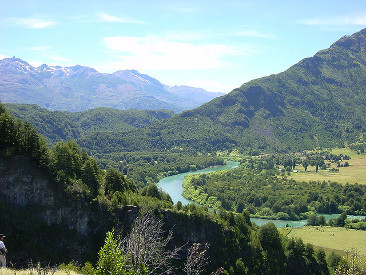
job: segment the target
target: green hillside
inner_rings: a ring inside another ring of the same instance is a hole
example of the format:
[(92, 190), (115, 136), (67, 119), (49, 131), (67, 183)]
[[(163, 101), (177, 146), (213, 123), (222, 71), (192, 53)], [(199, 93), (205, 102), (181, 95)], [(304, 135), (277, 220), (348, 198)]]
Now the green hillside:
[(4, 105), (7, 109), (11, 113), (16, 117), (29, 122), (38, 130), (38, 132), (45, 136), (51, 144), (60, 141), (64, 141), (70, 139), (75, 139), (88, 134), (99, 131), (102, 132), (109, 132), (128, 131), (149, 126), (153, 123), (170, 117), (175, 113), (167, 110), (139, 110), (135, 109), (125, 110), (120, 110), (109, 108), (98, 108), (80, 112), (54, 111), (50, 111), (33, 104), (13, 104), (9, 103)]
[(365, 130), (366, 114), (366, 29), (351, 36), (342, 38), (325, 50), (320, 51), (312, 57), (304, 59), (284, 72), (248, 82), (224, 96), (214, 99), (198, 108), (185, 112), (166, 121), (157, 123), (146, 129), (124, 133), (109, 133), (105, 135), (98, 133), (98, 139), (109, 141), (103, 145), (93, 145), (96, 135), (85, 136), (77, 141), (91, 152), (104, 152), (104, 146), (113, 147), (116, 151), (137, 150), (155, 150), (215, 152), (219, 150), (236, 148), (243, 152), (301, 150), (322, 147), (341, 147), (348, 143), (359, 141), (361, 135)]

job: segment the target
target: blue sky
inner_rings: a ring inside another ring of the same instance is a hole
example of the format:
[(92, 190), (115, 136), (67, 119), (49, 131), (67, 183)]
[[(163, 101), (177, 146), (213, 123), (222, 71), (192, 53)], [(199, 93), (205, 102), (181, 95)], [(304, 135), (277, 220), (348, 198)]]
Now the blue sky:
[(38, 66), (44, 63), (52, 65), (69, 66), (77, 64), (96, 68), (100, 72), (111, 73), (118, 70), (135, 69), (156, 78), (161, 82), (168, 85), (186, 85), (204, 88), (214, 92), (227, 92), (252, 79), (283, 71), (303, 58), (312, 56), (318, 51), (328, 47), (342, 36), (349, 35), (366, 27), (366, 0), (276, 1), (263, 0), (239, 1), (228, 0), (222, 1), (177, 0), (163, 1), (144, 0), (136, 1), (121, 0), (117, 1), (69, 0), (58, 1), (40, 0), (27, 1), (9, 0), (0, 0), (0, 58), (16, 56)]

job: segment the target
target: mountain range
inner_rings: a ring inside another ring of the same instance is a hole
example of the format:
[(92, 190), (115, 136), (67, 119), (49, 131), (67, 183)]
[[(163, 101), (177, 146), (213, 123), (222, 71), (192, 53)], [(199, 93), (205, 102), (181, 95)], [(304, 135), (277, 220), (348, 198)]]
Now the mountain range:
[(78, 65), (70, 67), (52, 66), (44, 64), (38, 67), (34, 67), (25, 61), (14, 57), (0, 60), (0, 100), (4, 103), (21, 103), (36, 104), (49, 110), (82, 111), (99, 107), (106, 107), (124, 110), (133, 108), (144, 110), (166, 109), (176, 112), (194, 108), (214, 98), (224, 94), (218, 93), (211, 93), (199, 88), (184, 86), (177, 86), (171, 87), (161, 84), (158, 80), (134, 70), (121, 70), (111, 74), (101, 73), (92, 68)]
[[(213, 152), (236, 149), (245, 153), (255, 153), (267, 151), (283, 152), (324, 148), (342, 147), (354, 142), (365, 143), (364, 135), (366, 128), (366, 28), (350, 36), (342, 37), (327, 49), (319, 51), (313, 57), (305, 58), (282, 73), (249, 81), (226, 95), (214, 99), (194, 109), (185, 111), (166, 119), (158, 119), (137, 130), (110, 128), (116, 130), (107, 132), (102, 128), (94, 127), (94, 131), (85, 131), (75, 140), (92, 155), (102, 155), (106, 152), (117, 155), (121, 152), (151, 151), (190, 152)], [(175, 89), (176, 93), (185, 94), (187, 90), (183, 91)], [(90, 74), (96, 74), (95, 69)]]

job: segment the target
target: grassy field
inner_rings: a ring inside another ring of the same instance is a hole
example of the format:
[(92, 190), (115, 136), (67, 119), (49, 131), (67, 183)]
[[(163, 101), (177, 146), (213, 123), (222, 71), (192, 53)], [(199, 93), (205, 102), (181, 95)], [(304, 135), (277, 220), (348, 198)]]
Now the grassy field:
[(333, 181), (345, 184), (346, 183), (353, 183), (366, 184), (366, 154), (358, 155), (355, 152), (348, 149), (343, 148), (341, 149), (335, 149), (331, 152), (334, 154), (341, 154), (351, 156), (351, 159), (347, 161), (351, 165), (348, 167), (339, 167), (334, 163), (331, 164), (330, 168), (337, 168), (340, 172), (329, 172), (329, 170), (319, 170), (317, 174), (315, 171), (315, 167), (309, 166), (306, 173), (301, 165), (297, 165), (296, 169), (299, 173), (293, 173), (288, 177), (298, 181)]
[(364, 263), (366, 260), (366, 231), (362, 231), (358, 230), (348, 229), (341, 227), (333, 227), (307, 226), (297, 228), (279, 228), (280, 233), (289, 237), (299, 237), (303, 239), (304, 243), (310, 243), (317, 247), (325, 248), (324, 249), (327, 253), (333, 251), (346, 257), (348, 251), (353, 247), (357, 249), (361, 255)]
[(59, 270), (54, 272), (52, 271), (47, 272), (46, 270), (42, 270), (30, 269), (19, 270), (7, 268), (3, 269), (0, 269), (0, 275), (36, 275), (40, 274), (45, 275), (79, 275), (79, 274), (72, 271), (67, 271)]

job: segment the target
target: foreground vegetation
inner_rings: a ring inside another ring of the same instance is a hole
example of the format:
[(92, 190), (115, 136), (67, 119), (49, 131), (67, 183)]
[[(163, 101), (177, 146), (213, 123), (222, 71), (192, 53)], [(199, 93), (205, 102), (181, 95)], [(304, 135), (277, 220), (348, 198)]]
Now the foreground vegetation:
[(73, 271), (67, 270), (60, 270), (56, 268), (52, 268), (48, 269), (46, 268), (20, 269), (16, 269), (6, 268), (0, 270), (0, 274), (3, 275), (40, 275), (38, 274), (47, 275), (80, 275), (81, 273)]
[[(3, 197), (1, 205), (3, 217), (0, 223), (1, 229), (8, 233), (7, 246), (10, 252), (8, 260), (13, 263), (26, 260), (45, 261), (56, 263), (60, 261), (66, 262), (71, 261), (76, 249), (80, 249), (79, 259), (84, 269), (77, 270), (92, 274), (113, 274), (113, 268), (117, 267), (122, 268), (115, 274), (143, 273), (162, 273), (166, 270), (164, 265), (155, 269), (148, 261), (134, 266), (131, 258), (133, 254), (131, 249), (146, 232), (160, 232), (164, 241), (167, 236), (171, 236), (159, 251), (169, 254), (175, 247), (182, 248), (178, 258), (170, 259), (166, 262), (180, 274), (191, 274), (185, 266), (186, 259), (190, 252), (186, 244), (200, 243), (199, 247), (206, 247), (210, 262), (201, 274), (208, 274), (217, 270), (231, 274), (325, 274), (329, 272), (324, 252), (305, 247), (300, 240), (282, 238), (273, 223), (258, 227), (251, 224), (248, 212), (244, 211), (240, 214), (222, 211), (218, 214), (210, 213), (207, 209), (191, 205), (185, 206), (179, 205), (173, 206), (169, 197), (160, 191), (153, 184), (138, 191), (133, 181), (114, 168), (103, 171), (96, 164), (95, 160), (90, 157), (73, 142), (58, 143), (50, 149), (39, 134), (29, 125), (11, 117), (0, 104), (0, 146), (1, 158), (13, 163), (18, 155), (36, 164), (33, 171), (42, 171), (51, 179), (50, 183), (57, 190), (59, 198), (58, 207), (72, 199), (71, 206), (80, 204), (101, 223), (90, 224), (92, 234), (84, 237), (60, 224), (47, 225), (40, 216), (35, 216), (43, 209), (35, 207), (31, 209), (13, 208)], [(161, 223), (161, 230), (136, 230), (137, 216), (142, 218), (147, 211)], [(129, 209), (126, 216), (119, 216), (120, 210)], [(104, 245), (100, 238), (102, 232), (107, 235)], [(73, 247), (65, 246), (65, 243), (73, 243)], [(126, 240), (130, 245), (126, 245), (120, 240)], [(93, 243), (93, 246), (85, 246), (85, 243)], [(114, 226), (117, 234), (111, 233)], [(88, 258), (92, 263), (84, 263)], [(150, 248), (149, 255), (153, 254)], [(44, 244), (48, 245), (43, 249)]]

